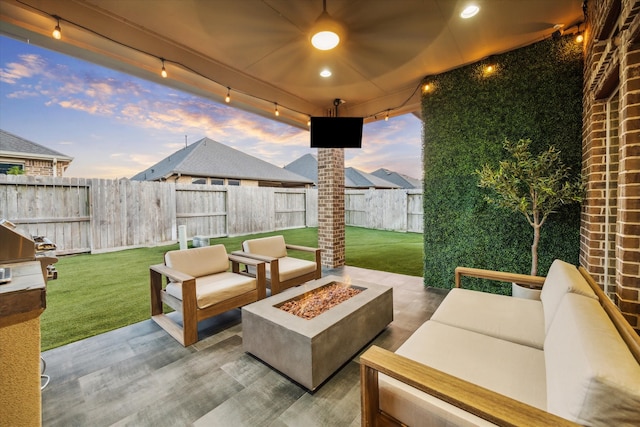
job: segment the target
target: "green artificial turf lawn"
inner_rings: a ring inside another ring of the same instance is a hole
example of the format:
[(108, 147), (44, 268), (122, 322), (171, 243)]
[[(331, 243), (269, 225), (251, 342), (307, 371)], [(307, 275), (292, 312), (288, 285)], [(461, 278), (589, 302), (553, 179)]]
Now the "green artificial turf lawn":
[[(56, 265), (60, 278), (47, 284), (47, 307), (41, 317), (42, 351), (47, 350), (150, 318), (149, 285), (149, 266), (163, 262), (163, 256), (166, 251), (180, 248), (177, 244), (168, 246), (134, 249), (95, 255), (86, 254), (62, 257)], [(352, 227), (346, 227), (346, 265), (417, 276), (422, 276), (422, 262), (423, 247), (421, 234), (391, 232)], [(242, 241), (251, 238), (280, 234), (284, 235), (287, 243), (317, 247), (317, 228), (303, 228), (245, 236), (211, 239), (211, 244), (223, 243), (229, 252), (240, 250)], [(290, 251), (290, 255), (312, 260), (312, 254)]]

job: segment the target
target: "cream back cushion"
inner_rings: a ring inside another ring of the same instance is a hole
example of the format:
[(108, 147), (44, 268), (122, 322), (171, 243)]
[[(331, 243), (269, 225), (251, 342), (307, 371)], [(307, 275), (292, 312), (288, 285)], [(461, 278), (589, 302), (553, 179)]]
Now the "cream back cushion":
[(170, 251), (165, 254), (165, 264), (169, 267), (197, 278), (226, 271), (229, 269), (229, 261), (225, 246), (221, 244), (191, 249)]
[(243, 251), (259, 255), (267, 256), (275, 258), (279, 258), (287, 256), (286, 246), (284, 238), (282, 235), (275, 236), (255, 239), (248, 240), (243, 242)]
[(545, 322), (545, 331), (548, 332), (558, 308), (564, 295), (568, 293), (572, 293), (581, 295), (596, 299), (597, 297), (587, 282), (575, 266), (560, 260), (556, 259), (552, 264), (546, 277), (540, 296), (543, 306)]
[(564, 297), (546, 338), (544, 348), (547, 383), (547, 411), (581, 424), (592, 426), (637, 426), (640, 422), (640, 366), (618, 333), (615, 327), (597, 300), (574, 294), (568, 294)]

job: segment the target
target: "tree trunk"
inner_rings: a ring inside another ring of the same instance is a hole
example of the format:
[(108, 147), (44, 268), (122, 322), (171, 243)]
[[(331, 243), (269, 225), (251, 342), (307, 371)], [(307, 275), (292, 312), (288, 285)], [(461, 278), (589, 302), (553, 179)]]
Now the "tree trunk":
[(540, 226), (534, 224), (534, 234), (533, 243), (531, 247), (531, 257), (532, 261), (531, 268), (531, 273), (532, 277), (537, 275), (538, 261), (538, 244), (540, 237)]

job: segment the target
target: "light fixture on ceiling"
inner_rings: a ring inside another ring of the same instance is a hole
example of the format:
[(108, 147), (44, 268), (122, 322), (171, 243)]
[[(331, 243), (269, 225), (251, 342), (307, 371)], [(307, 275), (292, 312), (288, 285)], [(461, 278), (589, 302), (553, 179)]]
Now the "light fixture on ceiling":
[(468, 19), (474, 16), (478, 13), (480, 9), (477, 5), (473, 4), (471, 4), (464, 8), (462, 12), (460, 13), (460, 17), (464, 19)]
[(332, 74), (332, 72), (328, 69), (324, 68), (320, 73), (320, 76), (326, 78), (330, 77)]
[(280, 113), (278, 109), (278, 105), (277, 103), (273, 103), (275, 104), (275, 110), (274, 112), (275, 116), (279, 116), (280, 114)]
[(230, 87), (227, 87), (227, 94), (225, 98), (225, 102), (228, 103), (229, 103), (231, 99), (230, 94)]
[(163, 78), (167, 78), (168, 75), (166, 70), (164, 62), (165, 62), (164, 58), (160, 58), (162, 63), (161, 75)]
[(60, 19), (59, 17), (54, 15), (54, 17), (57, 21), (57, 23), (52, 33), (52, 37), (57, 40), (60, 40), (61, 38), (61, 34)]
[(316, 49), (323, 50), (330, 50), (336, 47), (344, 36), (344, 29), (341, 24), (330, 16), (326, 10), (326, 0), (323, 0), (323, 11), (316, 20), (312, 28), (310, 39), (312, 44)]

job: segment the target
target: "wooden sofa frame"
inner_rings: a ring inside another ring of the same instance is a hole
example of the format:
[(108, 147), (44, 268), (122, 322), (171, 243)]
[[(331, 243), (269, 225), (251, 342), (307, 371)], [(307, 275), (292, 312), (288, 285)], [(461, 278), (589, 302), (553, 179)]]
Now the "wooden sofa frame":
[(232, 254), (250, 258), (268, 263), (270, 264), (270, 276), (266, 281), (271, 290), (271, 294), (275, 295), (291, 287), (298, 286), (311, 280), (320, 279), (322, 275), (321, 264), (321, 255), (322, 249), (285, 243), (286, 250), (294, 250), (304, 252), (315, 253), (316, 270), (284, 281), (279, 281), (279, 262), (277, 258), (241, 251), (235, 251)]
[[(261, 261), (231, 254), (227, 254), (232, 266), (232, 272), (245, 275), (240, 269), (240, 264), (256, 266), (256, 275), (257, 285), (255, 290), (225, 300), (202, 309), (197, 306), (196, 295), (196, 278), (161, 264), (150, 266), (151, 318), (155, 322), (185, 347), (198, 341), (198, 322), (233, 309), (238, 308), (266, 297), (266, 279), (265, 264)], [(163, 276), (174, 282), (182, 282), (182, 300), (167, 293), (163, 286)], [(183, 325), (182, 327), (163, 312), (163, 302), (181, 314)]]
[[(378, 374), (382, 373), (497, 425), (504, 426), (528, 426), (537, 425), (574, 426), (579, 425), (565, 419), (484, 388), (376, 346), (372, 346), (360, 356), (361, 374), (361, 406), (362, 426), (403, 426), (401, 422), (380, 410), (378, 382)], [(579, 270), (598, 297), (599, 301), (637, 361), (640, 363), (640, 337), (622, 315), (616, 306), (604, 293), (586, 270), (581, 266)], [(461, 276), (476, 277), (499, 281), (512, 282), (541, 287), (545, 277), (516, 274), (462, 267), (457, 267), (455, 274), (456, 287), (460, 287)]]

